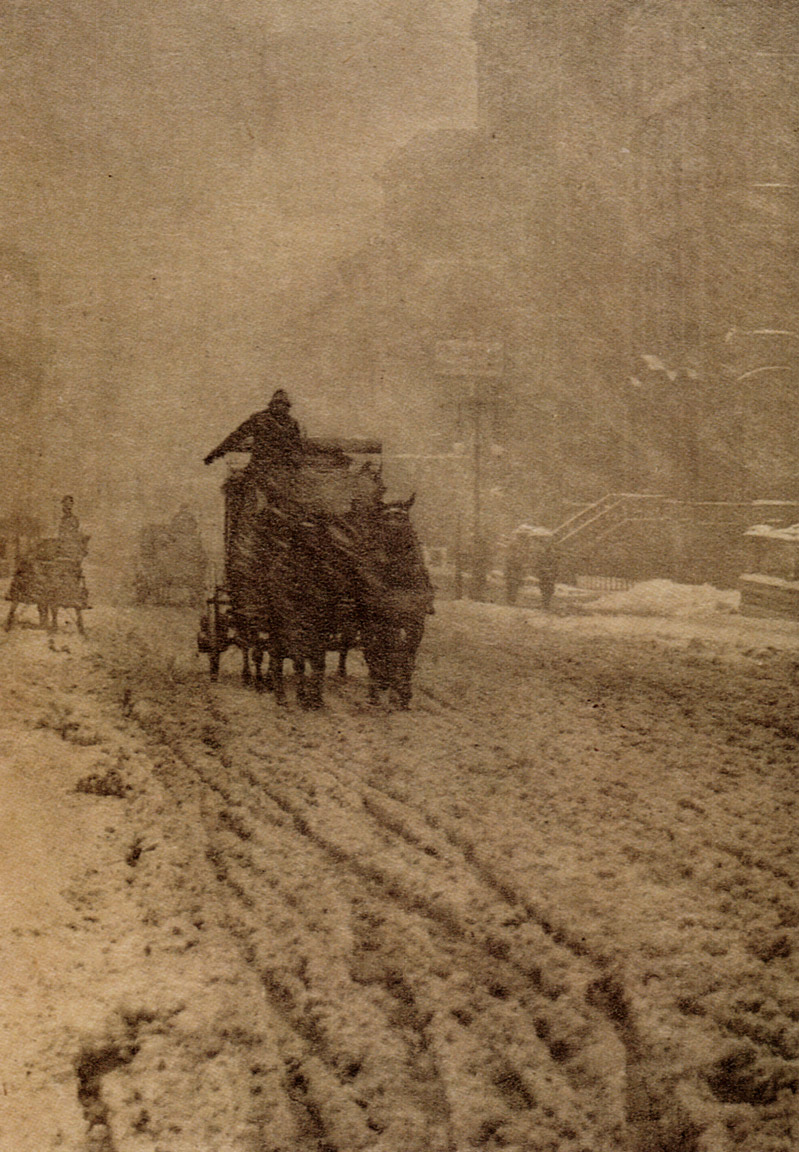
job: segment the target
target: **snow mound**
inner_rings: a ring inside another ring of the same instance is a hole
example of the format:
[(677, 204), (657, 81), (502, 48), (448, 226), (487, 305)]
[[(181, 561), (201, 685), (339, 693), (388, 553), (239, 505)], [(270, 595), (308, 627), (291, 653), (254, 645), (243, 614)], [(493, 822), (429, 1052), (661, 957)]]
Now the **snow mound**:
[(785, 540), (795, 542), (799, 541), (799, 523), (781, 528), (775, 528), (774, 526), (766, 524), (759, 524), (748, 529), (745, 534), (748, 538), (758, 536), (781, 540)]
[(724, 591), (707, 584), (699, 586), (678, 584), (663, 578), (638, 583), (628, 590), (610, 593), (595, 600), (591, 606), (593, 610), (661, 615), (673, 617), (684, 617), (722, 612), (727, 614), (738, 610), (741, 593), (734, 591)]

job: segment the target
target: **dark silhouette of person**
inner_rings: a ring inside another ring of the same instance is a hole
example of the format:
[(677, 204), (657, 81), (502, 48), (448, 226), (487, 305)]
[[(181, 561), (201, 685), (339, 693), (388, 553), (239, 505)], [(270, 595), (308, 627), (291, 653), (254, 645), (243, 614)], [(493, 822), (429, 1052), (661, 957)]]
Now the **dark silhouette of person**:
[(473, 540), (472, 557), (472, 575), (471, 598), (475, 600), (482, 600), (486, 597), (488, 582), (488, 576), (490, 571), (493, 552), (490, 542), (480, 535)]
[(78, 517), (73, 513), (74, 501), (72, 496), (67, 495), (61, 500), (62, 515), (57, 529), (56, 546), (57, 554), (60, 558), (74, 561), (78, 566), (87, 553), (88, 537), (81, 533)]
[(504, 570), (506, 593), (506, 602), (510, 605), (515, 605), (525, 577), (529, 571), (531, 560), (531, 538), (528, 533), (518, 530), (512, 535), (507, 551)]
[(542, 607), (544, 611), (549, 611), (555, 591), (558, 572), (558, 559), (554, 548), (551, 542), (545, 541), (541, 546), (537, 560), (536, 570)]
[(59, 552), (63, 555), (81, 554), (78, 550), (80, 542), (80, 526), (78, 518), (74, 513), (74, 500), (72, 496), (67, 495), (62, 498), (61, 504), (62, 514), (57, 531), (57, 537), (59, 545)]
[(301, 461), (303, 449), (299, 424), (290, 414), (291, 402), (284, 389), (277, 389), (273, 395), (266, 409), (253, 414), (206, 456), (204, 461), (206, 465), (229, 452), (247, 451), (251, 452), (249, 468), (256, 475), (267, 476), (276, 469), (296, 469)]

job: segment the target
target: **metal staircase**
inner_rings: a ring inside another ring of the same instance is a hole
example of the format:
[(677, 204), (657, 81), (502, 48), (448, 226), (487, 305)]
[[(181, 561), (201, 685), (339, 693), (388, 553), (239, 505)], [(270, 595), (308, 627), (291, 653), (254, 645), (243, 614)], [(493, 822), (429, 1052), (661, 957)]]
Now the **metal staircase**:
[(664, 496), (633, 493), (611, 493), (575, 513), (552, 531), (552, 541), (558, 551), (560, 571), (574, 576), (586, 574), (625, 575), (635, 579), (650, 578), (653, 573), (690, 582), (717, 579), (722, 568), (726, 579), (732, 579), (732, 569), (737, 563), (745, 528), (755, 522), (779, 524), (796, 517), (799, 504), (782, 501), (687, 501)]
[(631, 521), (660, 518), (663, 514), (664, 497), (656, 495), (621, 493), (606, 494), (599, 500), (576, 513), (554, 529), (552, 539), (561, 555), (584, 554), (595, 549), (602, 541), (617, 533), (620, 528)]

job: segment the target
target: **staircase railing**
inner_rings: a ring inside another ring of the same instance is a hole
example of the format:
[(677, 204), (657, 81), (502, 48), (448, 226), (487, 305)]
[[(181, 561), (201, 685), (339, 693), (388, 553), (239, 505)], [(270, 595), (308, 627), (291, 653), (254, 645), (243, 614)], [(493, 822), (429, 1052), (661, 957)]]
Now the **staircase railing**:
[[(620, 565), (622, 570), (637, 573), (659, 571), (675, 578), (695, 580), (697, 571), (708, 573), (706, 579), (717, 579), (722, 566), (717, 554), (720, 541), (727, 541), (733, 554), (747, 525), (754, 523), (784, 523), (799, 516), (799, 503), (787, 501), (762, 502), (686, 501), (664, 496), (634, 493), (609, 493), (563, 521), (551, 534), (561, 562), (560, 570), (573, 576), (602, 569), (601, 565)], [(706, 539), (709, 548), (697, 547), (702, 536)], [(650, 526), (652, 530), (652, 546), (646, 543)]]
[(571, 551), (579, 539), (581, 546), (605, 538), (623, 523), (636, 519), (650, 518), (657, 513), (664, 499), (657, 495), (621, 493), (610, 493), (570, 517), (553, 531), (552, 540), (562, 552), (565, 545)]

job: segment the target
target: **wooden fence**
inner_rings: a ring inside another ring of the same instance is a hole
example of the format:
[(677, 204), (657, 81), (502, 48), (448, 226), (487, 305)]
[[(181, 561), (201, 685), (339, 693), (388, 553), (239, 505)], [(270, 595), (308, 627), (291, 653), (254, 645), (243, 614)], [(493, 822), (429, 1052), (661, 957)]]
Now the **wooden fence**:
[(624, 577), (588, 574), (589, 575), (578, 575), (576, 585), (580, 589), (603, 592), (620, 591), (625, 591), (632, 587), (635, 581)]

